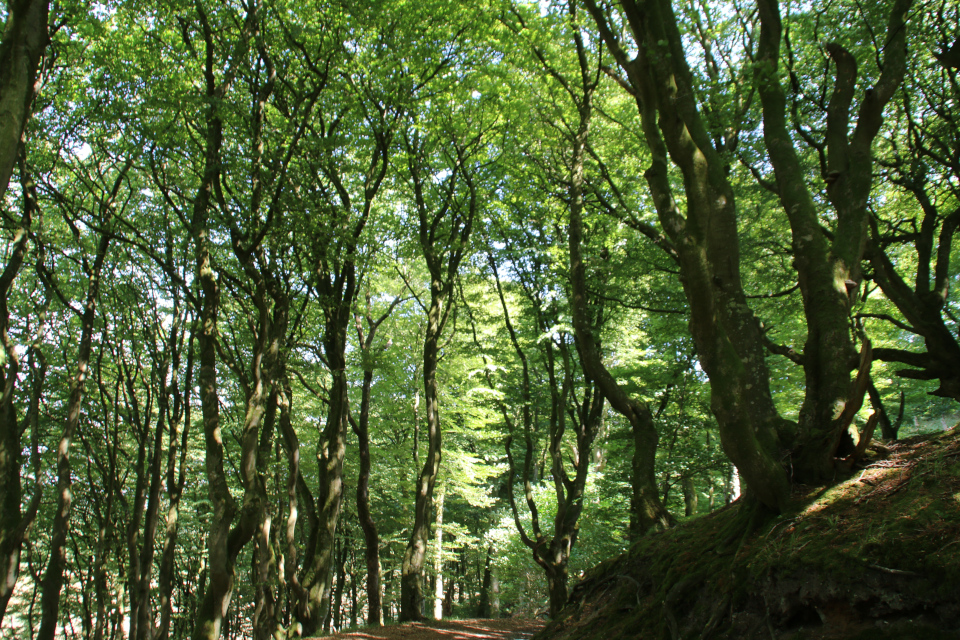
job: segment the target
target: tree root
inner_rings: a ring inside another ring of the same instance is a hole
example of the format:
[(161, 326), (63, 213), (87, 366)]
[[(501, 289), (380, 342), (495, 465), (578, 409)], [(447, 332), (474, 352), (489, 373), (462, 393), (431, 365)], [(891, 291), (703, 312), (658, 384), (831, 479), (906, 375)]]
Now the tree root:
[(717, 601), (713, 607), (709, 618), (700, 636), (700, 640), (708, 640), (718, 628), (725, 616), (725, 611), (729, 608), (731, 600), (731, 596), (728, 592), (721, 599)]
[(727, 555), (733, 552), (735, 558), (742, 549), (747, 539), (772, 518), (777, 514), (757, 500), (750, 500), (741, 507), (736, 517), (718, 533), (721, 540), (714, 548), (718, 555)]
[(688, 575), (671, 587), (664, 600), (662, 607), (672, 640), (680, 640), (680, 634), (678, 621), (673, 609), (686, 592), (688, 592), (691, 584), (694, 580), (694, 576)]

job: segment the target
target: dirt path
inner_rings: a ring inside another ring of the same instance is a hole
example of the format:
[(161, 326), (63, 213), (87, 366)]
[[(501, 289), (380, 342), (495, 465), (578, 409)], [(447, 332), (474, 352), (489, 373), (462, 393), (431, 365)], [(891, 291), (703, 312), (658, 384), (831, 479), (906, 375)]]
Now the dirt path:
[(371, 628), (322, 637), (328, 640), (346, 640), (350, 639), (365, 640), (526, 640), (543, 627), (543, 623), (535, 620), (510, 618), (508, 619), (492, 619), (448, 620), (436, 622), (416, 623), (407, 623), (379, 628)]

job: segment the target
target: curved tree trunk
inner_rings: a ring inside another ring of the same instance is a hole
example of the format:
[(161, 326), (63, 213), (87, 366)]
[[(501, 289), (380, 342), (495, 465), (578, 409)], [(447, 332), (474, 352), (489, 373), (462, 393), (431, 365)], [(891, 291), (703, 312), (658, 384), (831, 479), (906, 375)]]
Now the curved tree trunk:
[(834, 89), (827, 109), (826, 134), (826, 171), (827, 195), (836, 213), (837, 223), (831, 240), (821, 232), (820, 212), (807, 185), (806, 177), (788, 127), (786, 98), (778, 76), (782, 31), (778, 0), (758, 1), (761, 30), (755, 76), (763, 109), (764, 141), (775, 171), (779, 198), (789, 219), (793, 237), (794, 262), (804, 302), (807, 336), (803, 357), (806, 385), (793, 464), (796, 479), (807, 482), (822, 482), (834, 477), (834, 459), (852, 415), (851, 410), (862, 402), (863, 393), (851, 397), (851, 370), (857, 365), (850, 327), (851, 296), (859, 290), (862, 277), (860, 266), (868, 239), (867, 206), (873, 179), (872, 143), (881, 128), (883, 109), (901, 83), (905, 71), (906, 15), (912, 0), (898, 0), (891, 6), (880, 79), (865, 95), (851, 136), (850, 114), (857, 83), (857, 62), (840, 44), (830, 43), (826, 48), (837, 68)]
[(673, 520), (659, 499), (656, 485), (655, 464), (659, 435), (654, 427), (652, 413), (647, 405), (632, 398), (619, 385), (603, 364), (592, 325), (587, 302), (586, 268), (583, 261), (582, 251), (584, 190), (584, 162), (592, 109), (592, 99), (596, 84), (589, 84), (590, 71), (585, 65), (586, 57), (579, 33), (575, 35), (581, 62), (581, 76), (584, 82), (578, 104), (580, 123), (576, 134), (571, 141), (573, 146), (569, 187), (569, 227), (570, 277), (572, 293), (571, 307), (574, 328), (584, 371), (599, 387), (614, 409), (627, 419), (634, 434), (633, 485), (632, 513), (637, 529), (635, 533), (641, 535), (652, 528), (662, 529), (670, 526)]
[[(211, 256), (209, 218), (215, 191), (219, 188), (223, 134), (223, 123), (220, 105), (234, 79), (232, 66), (217, 84), (215, 60), (215, 38), (202, 5), (197, 5), (206, 52), (204, 74), (207, 104), (204, 168), (199, 189), (194, 199), (191, 226), (194, 244), (198, 306), (196, 338), (198, 345), (199, 368), (198, 383), (200, 394), (205, 452), (204, 457), (208, 496), (212, 506), (207, 543), (208, 581), (197, 609), (193, 640), (217, 640), (223, 631), (235, 583), (235, 562), (241, 550), (253, 535), (256, 523), (259, 478), (256, 469), (258, 446), (257, 427), (262, 407), (249, 401), (241, 437), (240, 474), (244, 487), (242, 510), (238, 508), (231, 494), (224, 468), (224, 451), (219, 414), (217, 328), (221, 293)], [(232, 64), (242, 57), (254, 31), (259, 3), (249, 5)], [(241, 515), (236, 527), (232, 523), (239, 510)]]
[[(790, 496), (790, 482), (780, 460), (780, 433), (789, 427), (776, 410), (770, 391), (761, 329), (748, 304), (742, 285), (734, 192), (727, 178), (724, 161), (714, 147), (697, 108), (692, 80), (676, 20), (669, 0), (640, 3), (625, 0), (622, 5), (639, 49), (637, 57), (629, 59), (595, 0), (584, 0), (604, 40), (628, 78), (638, 104), (643, 132), (652, 154), (652, 162), (645, 174), (662, 226), (675, 246), (690, 311), (690, 328), (702, 366), (711, 382), (711, 407), (720, 427), (722, 445), (761, 502), (777, 510), (786, 506)], [(675, 199), (668, 169), (669, 158), (683, 173), (687, 211), (683, 216)]]

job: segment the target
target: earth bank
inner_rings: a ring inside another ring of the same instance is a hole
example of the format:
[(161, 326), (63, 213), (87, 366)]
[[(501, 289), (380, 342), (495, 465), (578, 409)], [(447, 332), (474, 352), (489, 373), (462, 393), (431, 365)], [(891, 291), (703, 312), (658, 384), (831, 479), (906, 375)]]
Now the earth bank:
[(623, 555), (598, 565), (574, 588), (565, 611), (536, 636), (537, 640), (576, 640), (619, 638), (685, 640), (703, 639), (786, 640), (914, 638), (926, 640), (960, 637), (960, 437), (956, 427), (943, 433), (872, 446), (865, 461), (844, 480), (833, 487), (801, 490), (795, 497), (796, 509), (767, 521), (743, 537), (744, 519), (736, 504), (663, 533), (648, 536)]

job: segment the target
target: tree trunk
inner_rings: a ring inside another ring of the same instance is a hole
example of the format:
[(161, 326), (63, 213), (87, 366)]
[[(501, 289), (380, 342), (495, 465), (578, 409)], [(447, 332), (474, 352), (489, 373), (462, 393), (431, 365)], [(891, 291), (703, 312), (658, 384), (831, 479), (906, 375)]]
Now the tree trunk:
[(298, 546), (296, 537), (299, 509), (301, 503), (307, 514), (307, 528), (309, 533), (306, 537), (308, 550), (315, 549), (315, 537), (313, 533), (319, 529), (319, 520), (316, 514), (313, 498), (309, 493), (300, 470), (300, 443), (291, 419), (291, 405), (292, 391), (286, 369), (282, 366), (278, 374), (278, 421), (282, 444), (287, 460), (287, 476), (286, 487), (287, 517), (284, 528), (283, 557), (288, 603), (288, 615), (292, 615), (298, 622), (293, 622), (287, 636), (300, 634), (297, 628), (303, 616), (301, 608), (307, 601), (307, 595), (298, 575)]
[(330, 391), (330, 405), (319, 445), (320, 484), (317, 503), (319, 518), (319, 528), (312, 562), (303, 584), (306, 591), (307, 603), (300, 613), (304, 636), (315, 635), (330, 612), (332, 583), (335, 566), (334, 549), (336, 533), (343, 492), (342, 472), (346, 446), (346, 433), (348, 421), (348, 403), (344, 353), (345, 343), (345, 325), (341, 331), (342, 338), (339, 342), (344, 348), (326, 346), (328, 361), (331, 365), (333, 378)]
[(436, 519), (434, 527), (435, 545), (437, 554), (434, 563), (434, 592), (433, 615), (433, 620), (442, 620), (444, 612), (444, 589), (443, 566), (443, 517), (445, 494), (445, 486), (441, 486), (436, 505)]
[(546, 570), (549, 597), (550, 615), (555, 621), (567, 602), (568, 597), (567, 588), (568, 575), (567, 564), (567, 558), (561, 556), (557, 556), (554, 563), (549, 564)]
[(449, 167), (437, 169), (426, 156), (434, 149), (416, 132), (407, 131), (404, 138), (408, 159), (409, 178), (412, 184), (419, 228), (419, 243), (430, 277), (430, 302), (426, 309), (427, 314), (423, 352), (424, 410), (427, 434), (427, 450), (416, 488), (414, 523), (402, 562), (401, 577), (401, 621), (423, 619), (423, 598), (421, 578), (428, 540), (434, 487), (441, 463), (442, 440), (436, 376), (439, 357), (439, 341), (454, 304), (453, 294), (460, 264), (468, 248), (472, 228), (479, 206), (479, 196), (473, 175), (472, 156), (481, 146), (482, 134), (476, 134), (466, 143), (455, 137), (450, 140), (442, 157), (444, 161), (452, 160)]
[(693, 477), (689, 475), (684, 475), (681, 479), (681, 484), (685, 506), (685, 516), (689, 517), (696, 514), (698, 505), (698, 496)]
[(15, 165), (20, 157), (24, 132), (33, 108), (35, 94), (38, 88), (38, 75), (41, 59), (49, 41), (48, 26), (49, 0), (10, 0), (7, 4), (6, 20), (0, 45), (0, 201), (4, 200), (7, 188)]
[[(628, 59), (604, 14), (593, 0), (586, 0), (586, 5), (601, 31), (601, 36), (625, 72), (634, 91), (646, 140), (651, 150), (652, 164), (645, 174), (663, 228), (676, 250), (684, 289), (690, 308), (690, 326), (701, 364), (711, 383), (711, 408), (719, 423), (724, 450), (739, 468), (761, 502), (776, 510), (785, 507), (790, 497), (790, 483), (780, 460), (780, 431), (788, 426), (779, 415), (771, 397), (761, 329), (748, 304), (741, 280), (736, 201), (725, 170), (726, 161), (717, 153), (697, 108), (694, 89), (677, 22), (668, 0), (623, 5), (639, 49), (636, 59)], [(669, 174), (668, 157), (683, 174), (687, 209), (685, 217), (680, 211)]]
[[(66, 565), (66, 546), (72, 502), (72, 469), (70, 459), (70, 447), (79, 427), (86, 383), (88, 377), (97, 302), (99, 298), (100, 278), (111, 236), (105, 230), (101, 233), (93, 265), (88, 265), (84, 259), (89, 281), (81, 318), (81, 334), (78, 349), (76, 373), (71, 377), (70, 392), (66, 407), (66, 420), (57, 450), (57, 506), (51, 527), (49, 558), (42, 581), (41, 611), (41, 625), (37, 635), (37, 640), (54, 640), (59, 615), (60, 599)], [(108, 199), (105, 205), (103, 220), (105, 224), (109, 219), (112, 199)], [(118, 179), (113, 194), (114, 198), (122, 182)]]
[[(234, 588), (236, 558), (255, 532), (261, 494), (257, 472), (258, 429), (264, 389), (255, 384), (258, 399), (248, 402), (241, 439), (239, 472), (244, 486), (243, 502), (236, 528), (231, 528), (238, 509), (229, 487), (224, 469), (224, 451), (219, 413), (217, 327), (220, 304), (220, 288), (211, 257), (209, 217), (215, 191), (219, 190), (223, 128), (221, 105), (234, 78), (229, 73), (217, 84), (215, 61), (215, 35), (199, 2), (197, 6), (206, 52), (204, 75), (207, 103), (204, 167), (199, 188), (194, 200), (191, 227), (194, 244), (198, 306), (196, 332), (200, 368), (198, 377), (205, 449), (204, 457), (208, 496), (212, 507), (207, 542), (208, 583), (197, 609), (193, 640), (217, 640), (223, 630)], [(254, 30), (259, 3), (249, 5), (235, 55), (244, 53)]]
[[(39, 482), (26, 512), (22, 512), (22, 430), (14, 403), (15, 388), (20, 369), (20, 356), (9, 335), (10, 323), (10, 310), (8, 306), (11, 290), (22, 267), (27, 252), (31, 227), (43, 225), (41, 219), (34, 220), (34, 215), (41, 212), (36, 205), (35, 188), (31, 178), (24, 171), (22, 176), (23, 190), (23, 209), (20, 227), (15, 233), (9, 251), (8, 261), (0, 277), (0, 341), (4, 356), (0, 374), (0, 585), (0, 626), (18, 579), (23, 538), (26, 531), (35, 518), (39, 507), (40, 487)], [(33, 388), (25, 422), (32, 425), (38, 418), (40, 392), (46, 369), (45, 361), (41, 361), (40, 374), (41, 385)], [(45, 313), (40, 313), (40, 331), (44, 324)]]
[(350, 575), (351, 595), (350, 622), (350, 627), (352, 628), (356, 627), (358, 622), (359, 608), (358, 577), (356, 569), (356, 556), (353, 554), (351, 564), (352, 570)]
[(441, 331), (442, 283), (434, 281), (431, 288), (431, 303), (428, 313), (426, 335), (424, 345), (424, 409), (428, 442), (424, 465), (418, 477), (415, 501), (414, 526), (403, 558), (401, 572), (400, 621), (423, 620), (422, 568), (426, 555), (434, 488), (441, 460), (441, 442), (436, 375), (438, 359), (438, 341)]
[[(258, 640), (273, 640), (278, 627), (277, 596), (275, 589), (277, 585), (277, 561), (275, 545), (274, 518), (272, 507), (264, 492), (262, 501), (252, 557), (251, 576), (255, 584), (254, 607), (252, 622), (254, 637)], [(276, 428), (279, 399), (278, 386), (275, 382), (270, 385), (273, 389), (268, 399), (264, 418), (258, 457), (259, 474), (266, 477), (268, 471), (268, 461), (273, 442), (272, 436)]]
[[(159, 401), (161, 406), (169, 404), (172, 397), (172, 407), (167, 409), (169, 429), (165, 487), (168, 503), (157, 582), (157, 612), (161, 619), (153, 640), (166, 640), (169, 634), (173, 612), (173, 590), (175, 574), (175, 553), (179, 530), (179, 509), (185, 483), (191, 412), (191, 400), (194, 358), (193, 340), (192, 335), (187, 348), (187, 362), (183, 384), (178, 383), (178, 375), (181, 355), (178, 349), (172, 349), (172, 374), (170, 386), (162, 383)], [(171, 333), (171, 341), (176, 341)]]
[(790, 222), (793, 238), (794, 262), (803, 299), (807, 333), (803, 358), (806, 386), (792, 468), (796, 478), (803, 482), (823, 482), (835, 476), (834, 459), (855, 407), (863, 400), (851, 396), (851, 373), (856, 359), (849, 327), (851, 299), (859, 289), (862, 276), (860, 267), (867, 241), (867, 206), (873, 179), (872, 143), (881, 126), (884, 107), (898, 89), (905, 71), (906, 29), (904, 19), (912, 0), (897, 0), (891, 7), (881, 74), (876, 86), (866, 92), (851, 136), (850, 112), (857, 83), (856, 59), (836, 42), (825, 47), (836, 65), (835, 87), (827, 109), (826, 129), (827, 195), (836, 213), (837, 225), (830, 241), (821, 231), (821, 215), (810, 189), (788, 125), (786, 98), (778, 76), (782, 29), (778, 0), (761, 0), (758, 5), (761, 28), (755, 76), (763, 111), (764, 141), (775, 172), (779, 197)]
[[(332, 621), (332, 627), (335, 633), (342, 628), (343, 609), (343, 596), (345, 592), (346, 570), (346, 562), (348, 554), (348, 550), (343, 535), (336, 541), (339, 548), (337, 555), (336, 589), (332, 599), (332, 615), (328, 616), (328, 621)], [(329, 625), (326, 630), (328, 633), (330, 629)]]
[(477, 613), (477, 618), (493, 618), (492, 601), (493, 596), (492, 591), (494, 579), (492, 564), (494, 548), (491, 544), (487, 549), (484, 565), (483, 574)]

